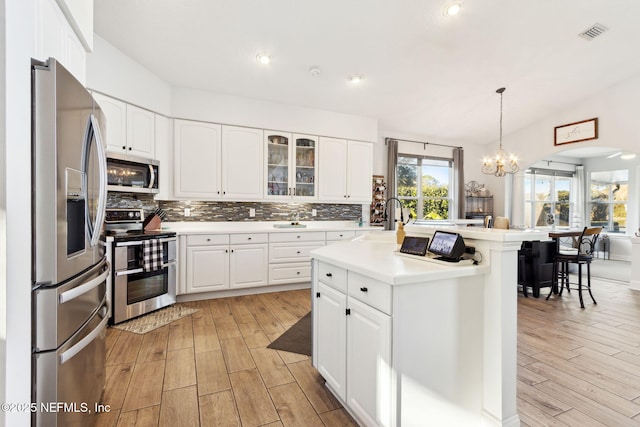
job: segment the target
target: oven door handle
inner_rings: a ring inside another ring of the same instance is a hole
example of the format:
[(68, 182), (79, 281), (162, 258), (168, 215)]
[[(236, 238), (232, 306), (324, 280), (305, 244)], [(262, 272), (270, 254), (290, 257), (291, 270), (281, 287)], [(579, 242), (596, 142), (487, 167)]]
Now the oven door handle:
[(139, 273), (143, 272), (143, 268), (137, 268), (135, 269), (128, 270), (122, 271), (118, 271), (115, 273), (117, 277), (118, 276), (122, 276)]
[(59, 295), (59, 303), (63, 304), (80, 296), (86, 293), (95, 288), (105, 281), (110, 271), (110, 265), (108, 261), (105, 261), (105, 271), (100, 274), (100, 275), (81, 285), (64, 292)]
[(100, 324), (86, 336), (77, 343), (67, 350), (59, 355), (59, 364), (61, 365), (65, 363), (75, 356), (80, 352), (98, 337), (98, 335), (104, 331), (109, 320), (108, 314), (108, 309), (103, 305), (104, 317)]
[[(143, 244), (143, 240), (137, 240), (135, 241), (130, 241), (118, 242), (116, 243), (116, 247), (130, 246), (140, 246)], [(172, 238), (167, 238), (159, 239), (161, 243), (165, 243), (174, 242), (178, 239), (175, 237), (170, 237)]]
[[(122, 271), (118, 271), (116, 272), (116, 276), (122, 276), (144, 272), (144, 268), (137, 268), (135, 269), (128, 270)], [(176, 265), (176, 261), (170, 261), (170, 262), (162, 264), (160, 268), (161, 269)]]

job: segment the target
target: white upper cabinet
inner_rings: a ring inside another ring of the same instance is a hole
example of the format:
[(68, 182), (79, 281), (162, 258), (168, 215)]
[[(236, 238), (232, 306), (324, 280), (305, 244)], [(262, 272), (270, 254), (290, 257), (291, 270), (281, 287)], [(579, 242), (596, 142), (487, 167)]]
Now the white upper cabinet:
[(325, 201), (337, 201), (353, 203), (368, 203), (371, 199), (371, 191), (370, 186), (372, 174), (372, 162), (373, 148), (371, 143), (321, 137), (319, 143), (319, 199)]
[(57, 2), (70, 25), (73, 29), (78, 39), (84, 46), (87, 51), (92, 51), (93, 47), (94, 2), (85, 0), (57, 0)]
[(155, 197), (156, 200), (170, 200), (173, 196), (173, 180), (174, 158), (172, 133), (173, 121), (165, 116), (155, 114), (155, 159), (159, 161), (159, 192)]
[(372, 143), (353, 141), (348, 141), (347, 148), (347, 164), (346, 168), (347, 172), (347, 199), (351, 202), (359, 202), (370, 203), (372, 198), (371, 184), (373, 171), (372, 167), (373, 159), (373, 147)]
[(175, 197), (210, 199), (220, 198), (221, 190), (220, 175), (219, 170), (221, 146), (221, 126), (216, 124), (182, 120), (174, 120), (174, 193)]
[(262, 198), (263, 178), (263, 131), (259, 129), (229, 126), (222, 126), (221, 165), (222, 198), (245, 200), (258, 200)]
[[(80, 81), (84, 84), (86, 79), (86, 51), (85, 47), (72, 27), (73, 21), (69, 21), (55, 0), (36, 0), (34, 5), (35, 19), (35, 58), (44, 61), (51, 57), (55, 58)], [(93, 2), (84, 2), (89, 3), (93, 6)], [(93, 20), (91, 16), (91, 25)]]
[(261, 200), (263, 157), (262, 130), (183, 120), (174, 120), (174, 149), (175, 153), (174, 172), (174, 196), (185, 198), (196, 198), (204, 200)]
[(103, 137), (106, 143), (106, 151), (124, 153), (126, 150), (126, 103), (101, 94), (93, 92), (93, 96), (101, 108), (106, 118), (106, 133)]
[(155, 158), (155, 114), (150, 111), (131, 105), (119, 100), (94, 92), (94, 97), (102, 109), (106, 117), (106, 148), (109, 152), (151, 159)]
[(127, 118), (126, 123), (127, 134), (126, 154), (131, 155), (148, 158), (155, 158), (155, 114), (149, 111), (127, 104), (126, 109)]
[(289, 199), (312, 200), (317, 199), (317, 152), (318, 138), (314, 136), (294, 134), (275, 131), (265, 131), (264, 135), (265, 143), (265, 158), (266, 162), (265, 173), (265, 197), (269, 199)]
[(319, 196), (322, 201), (346, 201), (347, 197), (347, 173), (346, 169), (347, 163), (347, 144), (346, 140), (321, 137), (319, 143), (319, 155), (320, 167), (319, 174), (320, 178), (319, 189)]

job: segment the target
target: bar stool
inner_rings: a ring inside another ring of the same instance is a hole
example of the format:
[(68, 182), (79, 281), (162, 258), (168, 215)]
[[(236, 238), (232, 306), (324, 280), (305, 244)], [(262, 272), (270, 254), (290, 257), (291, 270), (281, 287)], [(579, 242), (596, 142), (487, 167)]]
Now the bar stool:
[[(587, 265), (587, 289), (594, 304), (598, 304), (591, 293), (590, 266), (598, 237), (602, 230), (602, 227), (585, 227), (576, 243), (576, 248), (559, 248), (555, 256), (555, 267), (554, 269), (557, 273), (557, 280), (560, 286), (558, 295), (561, 296), (564, 288), (568, 291), (573, 289), (578, 291), (581, 308), (584, 308), (582, 293), (582, 265)], [(576, 264), (578, 267), (578, 279), (577, 283), (570, 283), (569, 272), (569, 264)], [(546, 298), (548, 301), (553, 291), (553, 287)], [(569, 285), (577, 285), (578, 286), (573, 288)]]

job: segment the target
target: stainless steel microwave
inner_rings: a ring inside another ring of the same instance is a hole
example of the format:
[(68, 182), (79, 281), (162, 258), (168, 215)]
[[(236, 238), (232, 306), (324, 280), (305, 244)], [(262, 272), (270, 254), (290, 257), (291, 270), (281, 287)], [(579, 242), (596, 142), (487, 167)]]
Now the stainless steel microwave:
[(107, 190), (112, 191), (142, 193), (150, 193), (154, 194), (159, 192), (159, 161), (109, 153), (107, 155)]

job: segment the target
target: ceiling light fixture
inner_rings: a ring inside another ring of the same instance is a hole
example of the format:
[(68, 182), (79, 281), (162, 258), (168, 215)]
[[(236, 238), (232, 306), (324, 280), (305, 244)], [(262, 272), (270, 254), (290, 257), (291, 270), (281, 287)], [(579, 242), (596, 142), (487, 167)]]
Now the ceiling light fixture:
[(503, 177), (507, 174), (513, 174), (519, 171), (519, 167), (517, 157), (510, 153), (507, 160), (507, 156), (502, 147), (502, 137), (503, 101), (503, 93), (506, 88), (498, 88), (495, 93), (500, 94), (500, 116), (499, 139), (499, 148), (493, 157), (485, 157), (483, 160), (482, 173), (499, 177)]
[(621, 155), (622, 154), (621, 150), (620, 152), (617, 152), (612, 154), (606, 157), (609, 159), (614, 158)]
[(444, 9), (444, 16), (449, 17), (451, 17), (457, 15), (460, 11), (462, 7), (462, 3), (460, 2), (454, 2), (452, 3), (447, 5)]
[(311, 67), (309, 70), (310, 75), (316, 77), (314, 76), (319, 76), (321, 73), (321, 71), (319, 67)]
[(350, 76), (349, 81), (352, 84), (357, 85), (361, 83), (363, 80), (364, 78), (365, 77), (359, 74), (354, 75)]
[(634, 153), (626, 153), (621, 155), (621, 159), (626, 160), (634, 159), (636, 156), (636, 154)]
[(271, 60), (271, 56), (265, 53), (259, 53), (256, 57), (257, 62), (263, 65), (267, 65), (270, 64)]

